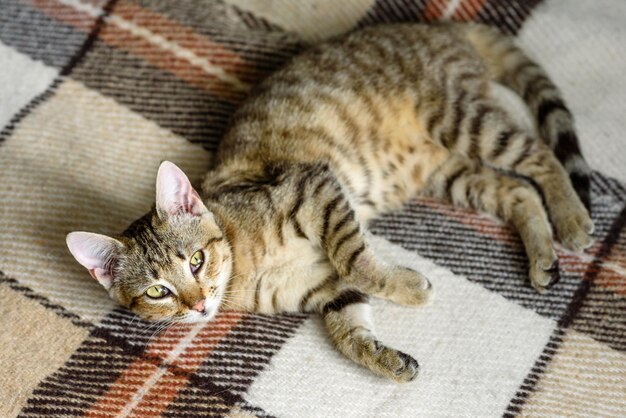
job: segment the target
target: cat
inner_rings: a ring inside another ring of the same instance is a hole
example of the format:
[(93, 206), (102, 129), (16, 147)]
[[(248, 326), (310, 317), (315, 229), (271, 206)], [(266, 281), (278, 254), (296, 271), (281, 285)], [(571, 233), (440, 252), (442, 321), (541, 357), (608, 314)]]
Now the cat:
[[(402, 383), (416, 378), (419, 364), (413, 357), (380, 343), (373, 332), (368, 296), (380, 297), (407, 306), (421, 306), (432, 297), (432, 284), (418, 272), (380, 260), (368, 244), (367, 222), (376, 216), (397, 209), (416, 196), (427, 196), (498, 216), (517, 230), (528, 254), (530, 284), (541, 293), (555, 284), (558, 270), (551, 224), (564, 247), (578, 252), (592, 244), (593, 225), (589, 213), (589, 168), (581, 154), (571, 115), (548, 74), (496, 29), (474, 24), (400, 24), (369, 27), (311, 48), (265, 79), (235, 113), (217, 152), (217, 163), (202, 182), (202, 197), (195, 191), (185, 174), (171, 162), (164, 161), (157, 171), (156, 202), (152, 210), (115, 238), (87, 232), (68, 233), (67, 244), (72, 254), (109, 293), (114, 300), (148, 320), (210, 321), (219, 310), (239, 310), (268, 314), (299, 311), (321, 313), (333, 344), (347, 357), (382, 376)], [(493, 97), (494, 82), (505, 86), (521, 97), (535, 119), (538, 136), (523, 130)]]

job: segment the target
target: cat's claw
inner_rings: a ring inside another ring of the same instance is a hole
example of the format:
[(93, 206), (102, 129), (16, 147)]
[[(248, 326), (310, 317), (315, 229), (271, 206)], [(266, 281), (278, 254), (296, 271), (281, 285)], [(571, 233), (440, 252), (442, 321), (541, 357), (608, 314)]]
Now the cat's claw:
[(540, 293), (545, 293), (545, 291), (549, 289), (559, 282), (560, 276), (558, 258), (553, 251), (551, 255), (542, 259), (538, 260), (532, 265), (529, 273), (531, 284), (535, 290)]
[(419, 364), (414, 358), (407, 354), (397, 350), (384, 346), (380, 353), (376, 356), (377, 370), (380, 374), (390, 379), (400, 383), (408, 382), (413, 380), (417, 377), (419, 369)]
[(414, 358), (407, 354), (399, 351), (396, 353), (401, 360), (402, 364), (395, 372), (399, 382), (406, 382), (414, 380), (417, 377), (419, 369), (419, 363)]

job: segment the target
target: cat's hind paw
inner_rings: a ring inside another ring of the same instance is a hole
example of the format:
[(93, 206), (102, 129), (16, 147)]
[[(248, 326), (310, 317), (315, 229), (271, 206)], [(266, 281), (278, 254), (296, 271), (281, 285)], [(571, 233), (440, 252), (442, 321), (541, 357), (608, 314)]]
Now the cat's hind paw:
[(592, 246), (594, 241), (591, 235), (595, 229), (594, 224), (587, 212), (581, 204), (572, 204), (566, 207), (562, 207), (553, 221), (559, 240), (564, 247), (572, 251), (580, 252)]
[(529, 272), (529, 276), (531, 284), (535, 290), (540, 293), (544, 293), (553, 286), (560, 280), (560, 276), (558, 259), (553, 251), (551, 255), (538, 260), (531, 264), (531, 267)]

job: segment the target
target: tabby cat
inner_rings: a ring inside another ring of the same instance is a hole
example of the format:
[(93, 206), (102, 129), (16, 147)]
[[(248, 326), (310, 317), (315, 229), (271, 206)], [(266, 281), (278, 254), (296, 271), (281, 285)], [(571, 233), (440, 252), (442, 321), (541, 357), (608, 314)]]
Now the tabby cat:
[[(448, 200), (455, 205), (496, 215), (517, 229), (528, 255), (530, 284), (541, 293), (555, 284), (557, 265), (551, 223), (563, 246), (578, 252), (592, 244), (593, 224), (589, 215), (589, 168), (581, 155), (571, 115), (548, 75), (500, 32), (478, 24), (406, 24), (371, 27), (311, 48), (260, 84), (235, 114), (218, 152), (216, 166), (204, 179), (200, 198), (183, 172), (170, 162), (163, 162), (157, 173), (155, 207), (116, 238), (85, 232), (70, 232), (66, 241), (74, 257), (106, 288), (113, 299), (148, 320), (208, 321), (220, 310), (240, 310), (268, 314), (283, 312), (317, 312), (323, 316), (332, 341), (343, 354), (378, 374), (402, 383), (415, 378), (419, 365), (411, 356), (381, 344), (373, 333), (368, 296), (378, 296), (406, 306), (421, 306), (431, 297), (432, 285), (418, 272), (380, 260), (369, 245), (365, 227), (371, 218), (398, 208), (418, 195)], [(492, 95), (496, 82), (519, 94), (535, 119), (536, 135), (522, 129)]]

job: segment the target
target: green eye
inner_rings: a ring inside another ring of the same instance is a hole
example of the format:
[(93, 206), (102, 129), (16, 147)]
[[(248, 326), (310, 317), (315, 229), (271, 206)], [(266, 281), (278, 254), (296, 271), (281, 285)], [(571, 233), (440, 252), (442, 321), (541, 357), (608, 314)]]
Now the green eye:
[(204, 256), (203, 252), (199, 250), (195, 252), (192, 256), (190, 260), (190, 265), (192, 273), (196, 273), (200, 268), (202, 265), (204, 261)]
[(146, 295), (151, 298), (157, 299), (162, 298), (170, 294), (171, 293), (170, 291), (167, 287), (159, 285), (154, 285), (156, 286), (152, 286), (145, 291)]

